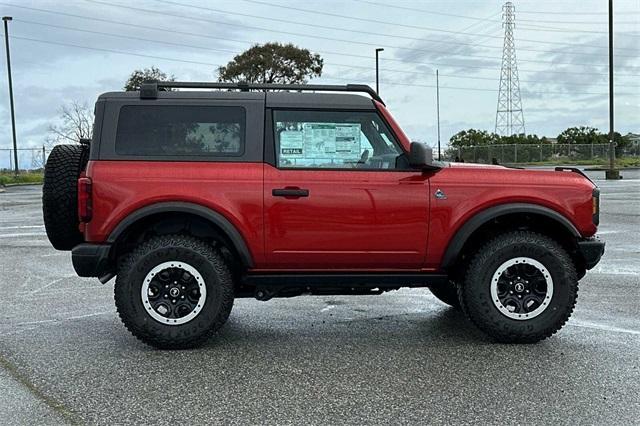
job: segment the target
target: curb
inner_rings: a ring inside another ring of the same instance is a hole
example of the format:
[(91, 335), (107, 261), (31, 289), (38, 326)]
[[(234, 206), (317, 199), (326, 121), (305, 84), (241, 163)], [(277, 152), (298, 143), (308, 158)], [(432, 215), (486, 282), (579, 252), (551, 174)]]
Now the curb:
[(28, 186), (41, 185), (44, 183), (40, 182), (30, 182), (28, 183), (9, 183), (4, 185), (5, 187), (24, 186)]

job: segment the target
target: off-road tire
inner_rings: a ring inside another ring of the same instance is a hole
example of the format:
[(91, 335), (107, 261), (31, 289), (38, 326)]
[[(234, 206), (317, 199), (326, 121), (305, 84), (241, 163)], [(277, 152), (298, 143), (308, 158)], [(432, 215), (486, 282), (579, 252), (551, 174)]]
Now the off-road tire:
[[(463, 285), (458, 288), (458, 295), (462, 309), (473, 323), (481, 330), (497, 341), (505, 343), (534, 343), (549, 337), (559, 330), (571, 316), (577, 299), (578, 281), (576, 270), (571, 258), (565, 249), (550, 237), (529, 231), (516, 231), (497, 236), (480, 248), (472, 259), (466, 272)], [(490, 291), (491, 279), (501, 264), (519, 256), (531, 258), (539, 262), (548, 270), (553, 280), (553, 294), (545, 310), (533, 318), (522, 320), (513, 319), (506, 316), (494, 305)]]
[[(223, 257), (218, 250), (201, 240), (185, 235), (167, 235), (154, 237), (142, 243), (130, 253), (121, 256), (118, 261), (118, 270), (114, 293), (117, 311), (126, 328), (137, 338), (147, 344), (160, 349), (184, 349), (197, 347), (202, 344), (224, 325), (230, 315), (234, 298), (234, 287), (231, 273)], [(184, 262), (194, 267), (203, 277), (206, 287), (206, 296), (202, 311), (192, 320), (182, 325), (166, 325), (156, 320), (145, 310), (141, 297), (142, 285), (146, 275), (155, 267), (161, 263), (175, 260)]]
[(78, 178), (87, 165), (89, 150), (87, 145), (58, 145), (53, 148), (47, 160), (45, 168), (42, 200), (44, 223), (48, 238), (55, 249), (60, 250), (69, 250), (84, 241), (83, 236), (79, 229), (78, 206)]
[(442, 302), (456, 309), (460, 309), (460, 305), (458, 295), (457, 284), (453, 281), (447, 281), (449, 282), (429, 287), (430, 290), (433, 295)]

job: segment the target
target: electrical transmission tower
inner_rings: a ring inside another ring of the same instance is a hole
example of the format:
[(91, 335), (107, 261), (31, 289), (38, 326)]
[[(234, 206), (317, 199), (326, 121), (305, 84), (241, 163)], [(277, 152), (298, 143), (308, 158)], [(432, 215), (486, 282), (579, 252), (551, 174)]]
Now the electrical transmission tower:
[(515, 26), (515, 21), (514, 6), (512, 2), (506, 2), (503, 7), (503, 26), (505, 30), (504, 42), (497, 108), (495, 130), (496, 133), (502, 136), (510, 136), (516, 134), (525, 134), (525, 129), (523, 112), (520, 91), (513, 30)]

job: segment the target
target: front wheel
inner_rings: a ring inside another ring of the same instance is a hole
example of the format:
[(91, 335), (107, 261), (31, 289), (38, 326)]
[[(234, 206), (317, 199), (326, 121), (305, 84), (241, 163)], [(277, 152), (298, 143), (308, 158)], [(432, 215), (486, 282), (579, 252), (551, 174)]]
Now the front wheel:
[(230, 271), (220, 253), (208, 244), (193, 237), (181, 235), (170, 235), (151, 238), (120, 259), (115, 287), (115, 301), (118, 312), (125, 326), (135, 337), (152, 346), (164, 349), (181, 349), (195, 347), (203, 343), (226, 322), (233, 304), (233, 283)]
[(567, 251), (555, 241), (547, 236), (527, 231), (518, 231), (497, 236), (480, 249), (473, 258), (466, 272), (464, 283), (459, 289), (459, 297), (462, 308), (474, 324), (497, 341), (508, 343), (533, 343), (551, 336), (564, 325), (572, 313), (577, 299), (578, 281), (575, 267)]

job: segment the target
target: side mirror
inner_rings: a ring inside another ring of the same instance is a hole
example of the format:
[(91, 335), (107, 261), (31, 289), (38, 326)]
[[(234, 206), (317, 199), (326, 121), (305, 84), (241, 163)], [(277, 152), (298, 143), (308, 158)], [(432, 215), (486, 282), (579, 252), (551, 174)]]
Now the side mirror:
[(417, 142), (411, 142), (410, 146), (409, 159), (409, 163), (412, 167), (419, 168), (438, 168), (433, 165), (433, 153), (432, 149), (424, 144)]

